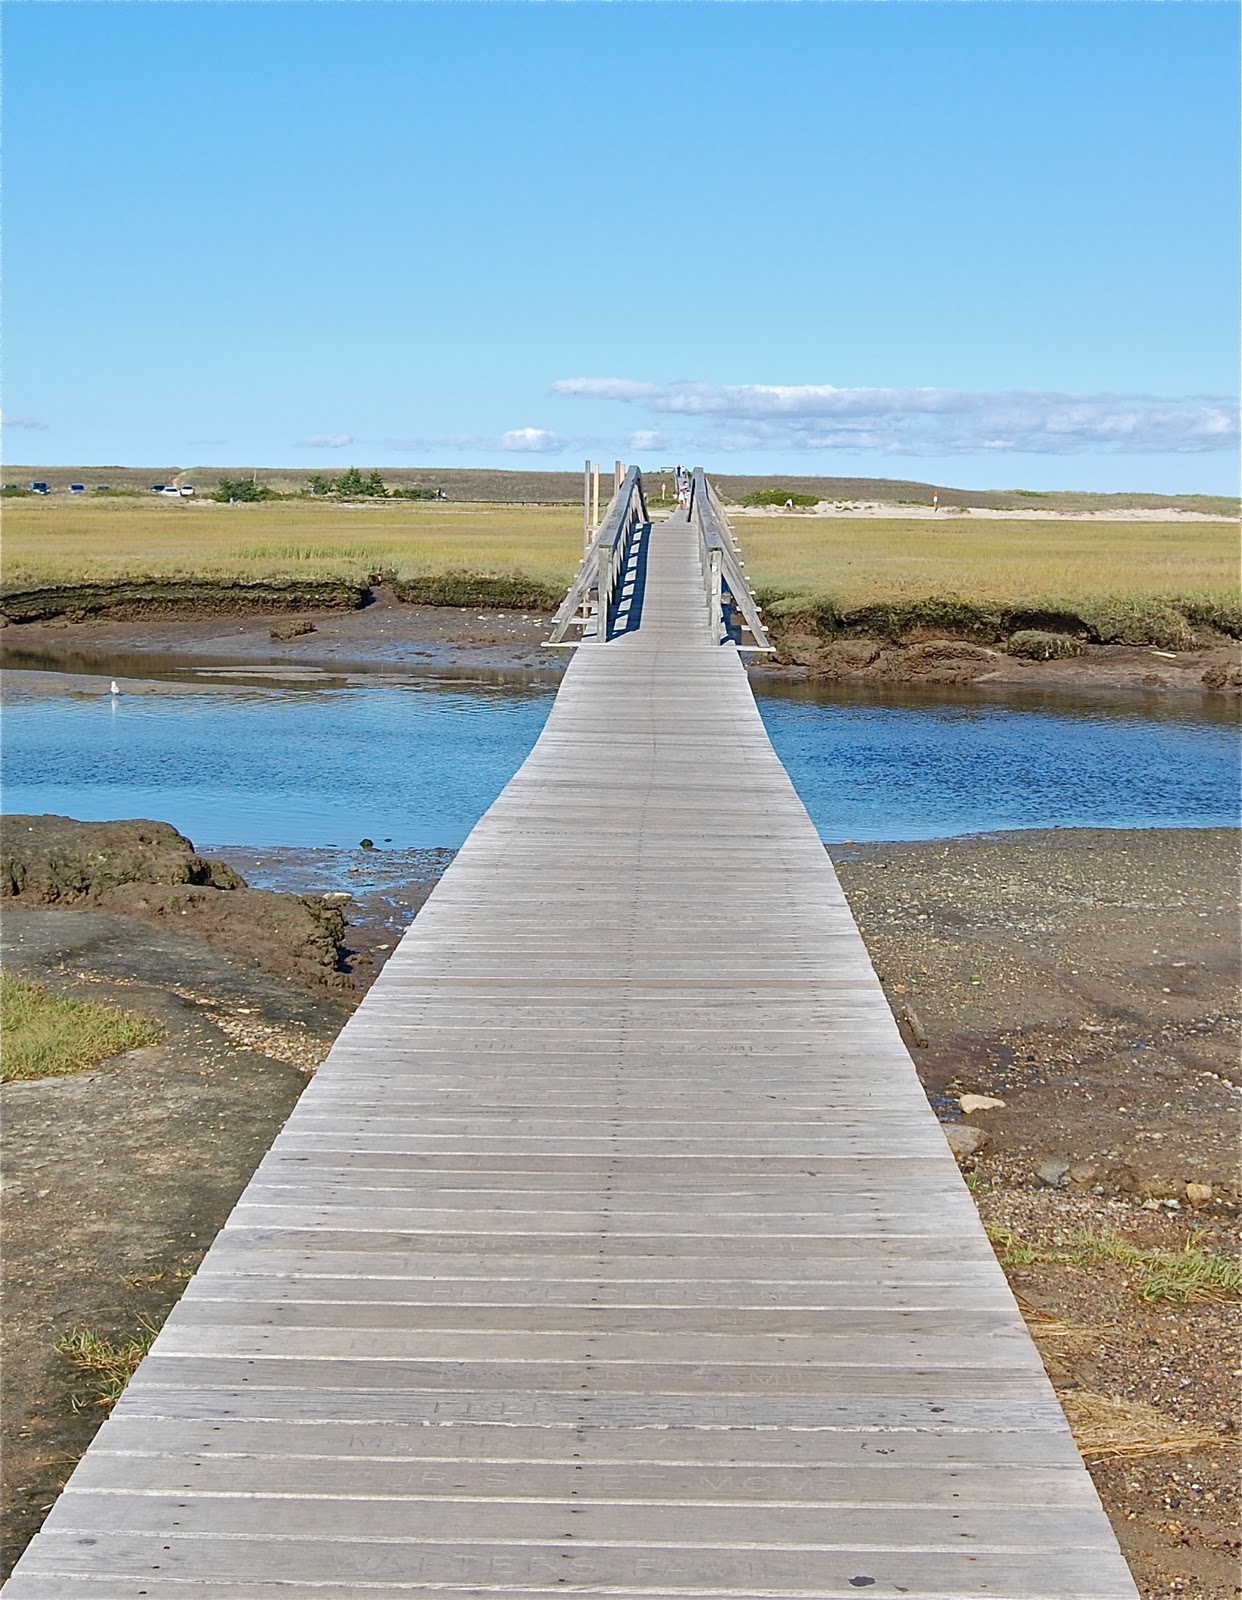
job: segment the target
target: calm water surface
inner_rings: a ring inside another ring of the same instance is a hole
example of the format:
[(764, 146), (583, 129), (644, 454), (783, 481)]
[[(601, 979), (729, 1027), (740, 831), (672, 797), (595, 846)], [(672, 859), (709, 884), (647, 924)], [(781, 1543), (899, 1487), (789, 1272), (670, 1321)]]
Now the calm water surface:
[[(89, 820), (146, 817), (169, 821), (200, 845), (354, 846), (363, 836), (400, 847), (456, 846), (502, 788), (537, 738), (555, 693), (553, 684), (515, 680), (431, 680), (371, 687), (245, 687), (148, 695), (12, 694), (4, 712), (3, 805), (5, 812), (54, 812)], [(758, 700), (767, 729), (822, 836), (829, 840), (913, 839), (1020, 827), (1229, 825), (1237, 822), (1240, 802), (1238, 729), (1223, 704), (1217, 714), (1158, 702), (1032, 703), (972, 696), (761, 686)]]

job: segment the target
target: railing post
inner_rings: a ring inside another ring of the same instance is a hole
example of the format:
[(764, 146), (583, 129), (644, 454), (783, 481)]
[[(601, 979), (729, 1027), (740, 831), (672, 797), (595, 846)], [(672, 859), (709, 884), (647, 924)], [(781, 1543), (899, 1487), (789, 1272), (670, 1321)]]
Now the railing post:
[(591, 540), (591, 465), (589, 458), (584, 464), (583, 495), (583, 524), (584, 554), (590, 546)]
[(709, 596), (712, 642), (720, 645), (723, 626), (723, 614), (721, 584), (721, 552), (716, 547), (710, 551), (710, 581)]
[(595, 463), (593, 469), (592, 502), (592, 530), (597, 533), (599, 529), (599, 505), (600, 471), (599, 464)]

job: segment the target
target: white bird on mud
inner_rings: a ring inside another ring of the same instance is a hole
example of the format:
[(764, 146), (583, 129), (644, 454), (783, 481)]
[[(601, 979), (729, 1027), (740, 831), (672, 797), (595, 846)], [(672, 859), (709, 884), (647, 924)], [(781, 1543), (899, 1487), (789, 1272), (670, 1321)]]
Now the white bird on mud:
[(116, 680), (111, 680), (110, 687), (110, 694), (115, 697), (121, 693), (120, 688)]

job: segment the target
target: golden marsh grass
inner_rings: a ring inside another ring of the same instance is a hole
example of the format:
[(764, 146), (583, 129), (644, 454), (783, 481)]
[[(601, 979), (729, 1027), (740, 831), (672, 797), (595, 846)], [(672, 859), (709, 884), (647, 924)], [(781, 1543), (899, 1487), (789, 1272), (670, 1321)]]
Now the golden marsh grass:
[(357, 507), (309, 502), (273, 502), (232, 506), (209, 503), (12, 501), (5, 507), (4, 584), (8, 588), (129, 578), (215, 578), (219, 579), (330, 578), (363, 581), (378, 571), (404, 578), (450, 571), (523, 576), (567, 587), (581, 554), (581, 513), (570, 507), (425, 506), (416, 502)]
[[(1237, 527), (1232, 522), (1003, 520), (946, 516), (938, 520), (790, 517), (740, 518), (737, 527), (752, 578), (778, 631), (800, 618), (817, 632), (851, 628), (899, 634), (927, 628), (992, 637), (1044, 623), (1104, 640), (1188, 647), (1200, 636), (1239, 631)], [(379, 575), (410, 584), (420, 598), (458, 603), (537, 603), (512, 599), (510, 580), (524, 580), (546, 599), (569, 585), (581, 552), (581, 514), (574, 506), (431, 505), (414, 502), (356, 505), (299, 500), (240, 505), (139, 501), (13, 501), (6, 506), (4, 585), (9, 594), (46, 586), (117, 582), (327, 580), (364, 585)]]
[(947, 517), (939, 521), (786, 517), (739, 519), (734, 530), (742, 543), (752, 584), (775, 594), (829, 596), (842, 608), (937, 598), (988, 604), (1025, 604), (1053, 599), (1074, 604), (1087, 600), (1172, 596), (1238, 603), (1238, 527), (1228, 522), (1102, 522), (977, 520)]

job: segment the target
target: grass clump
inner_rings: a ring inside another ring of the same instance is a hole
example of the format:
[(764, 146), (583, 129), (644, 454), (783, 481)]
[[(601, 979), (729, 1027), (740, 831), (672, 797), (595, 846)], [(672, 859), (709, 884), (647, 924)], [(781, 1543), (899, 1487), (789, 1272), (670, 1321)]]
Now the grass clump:
[(0, 1056), (0, 1082), (31, 1080), (86, 1070), (122, 1052), (157, 1040), (162, 1032), (150, 1018), (98, 1002), (79, 1001), (52, 995), (41, 985), (12, 974), (0, 973), (0, 1032), (3, 1047)]
[(76, 1413), (89, 1408), (110, 1409), (120, 1396), (153, 1342), (158, 1329), (143, 1317), (138, 1332), (120, 1344), (85, 1329), (75, 1330), (63, 1336), (53, 1347), (56, 1353), (64, 1357), (92, 1380), (91, 1393), (85, 1397), (75, 1397), (72, 1405)]
[(1004, 1266), (1053, 1265), (1089, 1266), (1105, 1263), (1116, 1265), (1125, 1273), (1138, 1297), (1148, 1301), (1186, 1305), (1196, 1300), (1221, 1302), (1238, 1298), (1242, 1291), (1242, 1266), (1237, 1259), (1204, 1246), (1202, 1231), (1191, 1231), (1180, 1250), (1136, 1245), (1109, 1231), (1082, 1230), (1071, 1235), (1061, 1244), (1053, 1246), (1036, 1245), (1005, 1228), (988, 1228), (989, 1236)]
[(1085, 654), (1085, 645), (1079, 640), (1068, 635), (1024, 628), (1010, 636), (1006, 645), (1008, 653), (1028, 659), (1043, 661), (1072, 658)]

